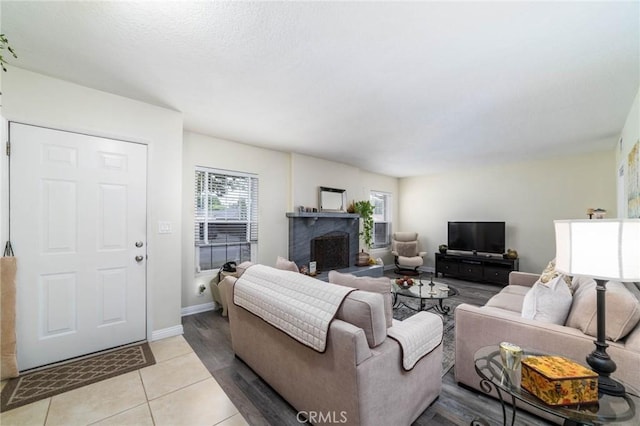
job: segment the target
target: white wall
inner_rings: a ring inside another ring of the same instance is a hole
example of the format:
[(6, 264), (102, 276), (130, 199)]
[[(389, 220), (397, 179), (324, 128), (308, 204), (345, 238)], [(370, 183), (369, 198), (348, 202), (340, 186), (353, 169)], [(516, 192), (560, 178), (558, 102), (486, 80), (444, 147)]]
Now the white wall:
[[(617, 189), (618, 193), (618, 209), (619, 217), (629, 217), (628, 211), (626, 186), (631, 178), (628, 168), (628, 159), (629, 153), (634, 145), (640, 141), (640, 88), (632, 105), (620, 137), (621, 142), (616, 151), (616, 161), (618, 173), (622, 168), (623, 174), (619, 176)], [(636, 180), (640, 179), (637, 175), (634, 177)]]
[(318, 187), (322, 186), (346, 190), (347, 201), (368, 199), (368, 193), (366, 193), (361, 181), (361, 172), (358, 168), (348, 165), (325, 160), (299, 154), (291, 154), (291, 163), (292, 191), (291, 197), (292, 203), (289, 211), (298, 206), (318, 208)]
[[(257, 262), (274, 266), (278, 254), (286, 258), (288, 247), (288, 223), (285, 214), (287, 210), (290, 184), (289, 171), (289, 154), (277, 151), (264, 149), (185, 131), (183, 149), (183, 173), (182, 178), (183, 190), (182, 205), (183, 219), (182, 262), (183, 266), (182, 285), (182, 307), (205, 304), (212, 301), (208, 283), (215, 274), (211, 273), (195, 274), (194, 220), (194, 166), (201, 166), (257, 174), (259, 178), (259, 217)], [(199, 284), (205, 284), (207, 289), (201, 298), (197, 296)]]
[(615, 155), (613, 151), (586, 155), (458, 170), (446, 174), (400, 179), (400, 225), (406, 230), (414, 230), (420, 233), (421, 243), (428, 248), (427, 265), (434, 267), (434, 254), (440, 244), (447, 242), (447, 221), (505, 221), (507, 237), (506, 246), (518, 250), (520, 258), (520, 270), (530, 272), (540, 272), (554, 256), (555, 246), (553, 219), (586, 218), (586, 210), (590, 207), (607, 209), (609, 217), (615, 217), (616, 201)]
[[(2, 114), (8, 120), (46, 126), (51, 128), (83, 132), (88, 134), (144, 143), (148, 144), (148, 258), (147, 268), (148, 308), (148, 337), (152, 338), (152, 332), (171, 329), (181, 331), (180, 298), (181, 258), (180, 254), (181, 234), (181, 207), (176, 201), (181, 199), (182, 113), (161, 108), (12, 67), (2, 78)], [(3, 154), (2, 166), (3, 192), (2, 196), (3, 242), (6, 229), (6, 158)], [(169, 221), (173, 226), (173, 233), (161, 235), (157, 233), (157, 221)]]

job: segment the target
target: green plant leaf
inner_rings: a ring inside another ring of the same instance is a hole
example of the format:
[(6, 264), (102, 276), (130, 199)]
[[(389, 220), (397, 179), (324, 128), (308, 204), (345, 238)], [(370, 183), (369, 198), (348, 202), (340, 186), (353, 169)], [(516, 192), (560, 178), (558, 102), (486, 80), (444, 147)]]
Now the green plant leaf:
[(359, 235), (362, 239), (365, 246), (369, 249), (373, 246), (373, 228), (374, 224), (373, 217), (374, 207), (369, 200), (362, 200), (354, 203), (354, 208), (355, 212), (359, 214), (362, 220), (362, 230)]

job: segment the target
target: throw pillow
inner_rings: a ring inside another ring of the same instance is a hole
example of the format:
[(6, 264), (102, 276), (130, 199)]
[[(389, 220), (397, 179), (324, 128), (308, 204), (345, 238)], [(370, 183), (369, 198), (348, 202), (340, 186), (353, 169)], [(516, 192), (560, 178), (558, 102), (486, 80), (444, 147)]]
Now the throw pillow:
[[(605, 326), (605, 338), (614, 342), (623, 338), (640, 322), (640, 302), (631, 286), (635, 286), (631, 283), (624, 284), (620, 282), (610, 281), (606, 283), (605, 304), (606, 309)], [(574, 295), (574, 302), (566, 322), (567, 326), (581, 330), (585, 334), (595, 337), (597, 336), (597, 293), (595, 280), (592, 279), (588, 282), (583, 282), (577, 289)]]
[(568, 286), (565, 283), (563, 275), (559, 275), (544, 284), (539, 282), (535, 283), (525, 296), (523, 302), (522, 317), (549, 323), (564, 325), (570, 310), (572, 302), (572, 296)]
[(249, 261), (245, 261), (238, 265), (237, 264), (236, 270), (236, 274), (234, 275), (238, 278), (241, 277), (244, 272), (251, 266), (253, 265), (253, 263)]
[[(562, 273), (556, 270), (555, 258), (551, 260), (541, 274), (539, 280), (540, 283), (546, 284), (558, 276), (562, 274)], [(573, 285), (572, 278), (571, 276), (563, 275), (563, 279), (566, 284), (569, 288), (572, 294), (575, 289)]]
[(396, 243), (396, 248), (399, 256), (408, 257), (412, 257), (416, 256), (418, 252), (417, 249), (417, 241), (411, 242), (400, 242)]
[(299, 268), (298, 267), (294, 262), (284, 258), (280, 256), (277, 257), (275, 268), (283, 270), (287, 270), (295, 272), (299, 272)]
[(389, 278), (385, 277), (371, 277), (367, 276), (357, 277), (351, 274), (336, 272), (338, 271), (330, 271), (328, 277), (330, 283), (359, 289), (360, 290), (378, 293), (382, 294), (384, 298), (385, 316), (387, 328), (392, 327), (393, 317), (393, 306), (391, 286), (391, 282)]

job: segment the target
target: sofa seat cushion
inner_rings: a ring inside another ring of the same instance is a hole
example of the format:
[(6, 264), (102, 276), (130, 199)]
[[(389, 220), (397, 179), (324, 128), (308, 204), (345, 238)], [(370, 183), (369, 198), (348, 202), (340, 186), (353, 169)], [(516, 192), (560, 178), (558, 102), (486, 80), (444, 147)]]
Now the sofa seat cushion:
[[(636, 296), (637, 292), (634, 284), (611, 281), (606, 283), (605, 303), (606, 307), (605, 334), (606, 339), (616, 342), (623, 338), (640, 323), (640, 302)], [(574, 293), (573, 304), (566, 322), (567, 326), (579, 329), (585, 334), (596, 337), (597, 333), (597, 322), (596, 283), (594, 279), (589, 281), (581, 283)]]
[(358, 277), (351, 274), (334, 271), (329, 271), (328, 278), (330, 283), (349, 287), (371, 292), (383, 294), (384, 302), (384, 309), (387, 328), (392, 326), (393, 314), (392, 288), (390, 279), (386, 277), (374, 277), (364, 276)]
[(416, 255), (412, 257), (406, 257), (402, 255), (398, 256), (398, 264), (404, 267), (413, 267), (413, 268), (417, 267), (422, 266), (424, 262), (423, 258), (417, 255)]
[(527, 293), (524, 298), (521, 317), (560, 325), (564, 324), (572, 304), (572, 296), (571, 291), (562, 274), (558, 274), (545, 283), (537, 282)]
[(511, 285), (504, 288), (497, 294), (492, 297), (484, 306), (503, 309), (520, 314), (522, 311), (524, 297), (531, 287), (528, 287)]

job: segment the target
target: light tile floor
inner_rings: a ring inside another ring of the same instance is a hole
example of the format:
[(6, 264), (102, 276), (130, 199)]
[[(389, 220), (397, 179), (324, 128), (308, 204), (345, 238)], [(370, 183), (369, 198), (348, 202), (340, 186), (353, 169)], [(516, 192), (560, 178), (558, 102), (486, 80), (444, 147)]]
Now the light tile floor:
[(176, 425), (239, 426), (248, 424), (181, 335), (149, 343), (156, 360), (155, 365), (115, 377), (23, 406), (0, 414), (1, 426), (62, 425), (68, 426), (77, 425), (136, 425)]

